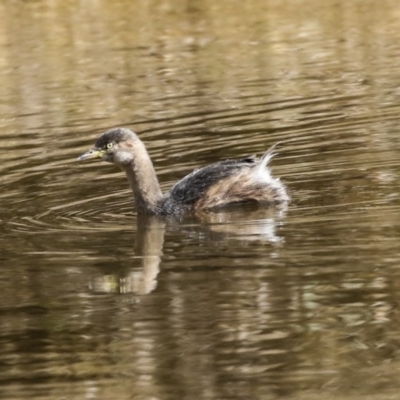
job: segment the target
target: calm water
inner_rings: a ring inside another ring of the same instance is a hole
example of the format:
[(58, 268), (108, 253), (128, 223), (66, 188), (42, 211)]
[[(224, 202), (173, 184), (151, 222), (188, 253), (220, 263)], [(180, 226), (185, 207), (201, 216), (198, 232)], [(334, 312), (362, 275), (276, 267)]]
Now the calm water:
[[(2, 151), (0, 167), (0, 399), (237, 400), (272, 399), (397, 399), (400, 388), (400, 259), (399, 136), (400, 88), (399, 1), (261, 0), (218, 2), (210, 1), (8, 1), (0, 3), (0, 144)], [(76, 157), (89, 148), (100, 133), (113, 126), (130, 126), (145, 141), (164, 189), (195, 168), (220, 159), (259, 154), (278, 141), (282, 142), (272, 170), (287, 184), (293, 199), (287, 210), (234, 209), (221, 213), (206, 213), (181, 219), (138, 218), (124, 177), (114, 166), (102, 163), (76, 163)]]

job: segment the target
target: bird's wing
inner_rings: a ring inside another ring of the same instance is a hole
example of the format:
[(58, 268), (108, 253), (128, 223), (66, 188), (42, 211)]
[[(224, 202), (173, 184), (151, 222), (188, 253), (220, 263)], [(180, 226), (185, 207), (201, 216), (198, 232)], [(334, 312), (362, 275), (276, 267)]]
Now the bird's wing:
[(237, 160), (227, 160), (210, 165), (194, 171), (175, 184), (166, 195), (169, 200), (184, 206), (191, 206), (214, 184), (221, 180), (229, 177), (239, 172), (244, 169), (254, 166), (258, 159), (254, 156), (250, 156), (245, 158)]

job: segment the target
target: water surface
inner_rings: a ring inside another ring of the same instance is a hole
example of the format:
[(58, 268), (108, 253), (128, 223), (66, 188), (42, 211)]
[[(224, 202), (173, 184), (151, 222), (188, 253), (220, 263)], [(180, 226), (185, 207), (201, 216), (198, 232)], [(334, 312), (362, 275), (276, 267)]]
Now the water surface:
[[(181, 2), (100, 1), (92, 2), (38, 0), (34, 2), (6, 1), (0, 5), (0, 144), (3, 150), (0, 168), (0, 398), (9, 399), (276, 399), (395, 399), (399, 390), (399, 234), (399, 56), (398, 31), (400, 11), (397, 1), (279, 1)], [(138, 218), (125, 177), (114, 166), (100, 163), (76, 163), (76, 157), (89, 148), (100, 133), (117, 125), (134, 129), (146, 143), (164, 190), (195, 168), (218, 160), (262, 153), (271, 145), (282, 140), (272, 171), (288, 186), (292, 200), (288, 208), (277, 210), (242, 208), (175, 219)]]

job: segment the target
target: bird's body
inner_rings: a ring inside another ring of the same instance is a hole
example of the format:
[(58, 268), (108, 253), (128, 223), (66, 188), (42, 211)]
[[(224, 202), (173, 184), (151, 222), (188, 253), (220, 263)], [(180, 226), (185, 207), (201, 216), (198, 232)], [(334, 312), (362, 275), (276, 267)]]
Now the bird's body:
[(272, 148), (260, 158), (253, 156), (236, 160), (226, 160), (212, 164), (194, 171), (175, 184), (168, 192), (162, 194), (152, 163), (143, 143), (135, 133), (125, 128), (117, 128), (106, 132), (97, 140), (93, 149), (82, 155), (79, 159), (99, 158), (118, 165), (126, 174), (134, 195), (138, 212), (144, 214), (168, 215), (180, 213), (191, 210), (213, 209), (239, 203), (254, 202), (270, 205), (278, 205), (290, 201), (284, 186), (277, 178), (272, 177), (267, 165), (273, 155)]

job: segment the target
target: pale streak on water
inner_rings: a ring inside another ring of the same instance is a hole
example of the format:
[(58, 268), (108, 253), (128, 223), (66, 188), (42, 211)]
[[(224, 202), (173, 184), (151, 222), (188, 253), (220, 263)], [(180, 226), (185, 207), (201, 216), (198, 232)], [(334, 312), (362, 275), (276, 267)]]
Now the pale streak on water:
[[(252, 399), (397, 399), (399, 390), (399, 219), (399, 40), (400, 11), (396, 0), (338, 2), (334, 0), (217, 2), (140, 1), (89, 2), (40, 0), (33, 2), (5, 1), (0, 4), (0, 145), (3, 151), (0, 166), (0, 399)], [(90, 147), (99, 133), (117, 125), (135, 129), (145, 141), (164, 189), (195, 168), (220, 159), (263, 153), (273, 143), (282, 141), (272, 169), (289, 187), (292, 201), (286, 210), (239, 208), (216, 214), (205, 213), (182, 219), (138, 218), (124, 177), (112, 166), (99, 163), (77, 164), (76, 157)]]

